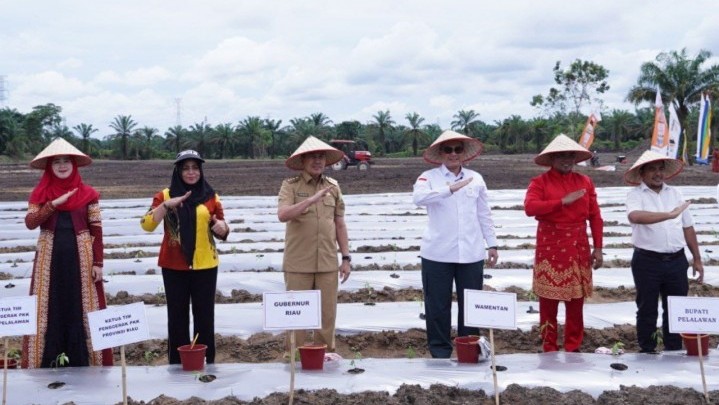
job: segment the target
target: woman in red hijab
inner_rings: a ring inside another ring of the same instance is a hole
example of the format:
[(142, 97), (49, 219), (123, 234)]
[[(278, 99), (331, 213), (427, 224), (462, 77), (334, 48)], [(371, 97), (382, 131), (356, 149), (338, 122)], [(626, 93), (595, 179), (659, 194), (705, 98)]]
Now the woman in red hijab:
[(30, 195), (28, 211), (24, 220), (28, 229), (40, 229), (29, 295), (37, 295), (37, 335), (24, 336), (22, 368), (31, 368), (59, 366), (54, 364), (58, 355), (64, 353), (69, 360), (69, 366), (112, 365), (112, 350), (93, 351), (87, 313), (106, 308), (102, 278), (103, 256), (102, 228), (98, 192), (82, 182), (78, 167), (90, 164), (91, 159), (62, 138), (58, 138), (45, 148), (29, 165), (34, 168), (44, 170), (41, 179)]

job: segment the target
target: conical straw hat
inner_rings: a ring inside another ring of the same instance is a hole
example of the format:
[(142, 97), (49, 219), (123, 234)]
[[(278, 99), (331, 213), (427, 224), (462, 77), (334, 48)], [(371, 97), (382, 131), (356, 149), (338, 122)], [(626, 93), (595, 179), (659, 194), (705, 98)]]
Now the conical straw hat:
[(534, 160), (536, 164), (543, 166), (552, 166), (552, 154), (562, 152), (576, 152), (575, 163), (581, 162), (591, 158), (593, 154), (588, 150), (564, 134), (559, 134), (549, 143), (541, 153), (536, 156)]
[(89, 165), (93, 160), (87, 155), (83, 153), (63, 138), (57, 138), (52, 142), (31, 161), (30, 165), (32, 168), (44, 170), (48, 159), (57, 156), (72, 156), (78, 167)]
[(678, 174), (683, 170), (684, 164), (681, 160), (673, 159), (650, 150), (647, 150), (641, 155), (631, 168), (626, 171), (624, 177), (626, 184), (639, 185), (642, 181), (640, 171), (641, 166), (651, 162), (660, 161), (664, 161), (665, 166), (664, 173), (664, 179), (666, 180), (670, 179)]
[(341, 160), (344, 156), (345, 153), (329, 145), (313, 136), (309, 136), (287, 160), (285, 163), (288, 168), (295, 170), (303, 170), (302, 158), (300, 157), (304, 154), (312, 152), (325, 152), (326, 158), (326, 166), (329, 166)]
[(463, 163), (471, 160), (479, 155), (483, 149), (483, 144), (478, 140), (450, 130), (446, 130), (424, 151), (423, 156), (426, 162), (437, 165), (442, 164), (442, 157), (440, 151), (442, 143), (449, 141), (462, 141), (464, 148), (462, 159)]

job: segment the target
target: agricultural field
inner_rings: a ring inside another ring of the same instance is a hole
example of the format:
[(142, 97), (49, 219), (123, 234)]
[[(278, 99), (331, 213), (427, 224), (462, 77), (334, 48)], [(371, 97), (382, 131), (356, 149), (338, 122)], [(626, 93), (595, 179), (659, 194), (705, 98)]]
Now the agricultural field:
[[(143, 301), (151, 324), (151, 340), (126, 346), (130, 397), (147, 402), (164, 394), (166, 400), (227, 401), (230, 395), (245, 401), (264, 397), (264, 403), (286, 403), (289, 380), (288, 366), (284, 359), (284, 336), (262, 331), (262, 292), (284, 291), (281, 269), (284, 227), (276, 218), (276, 194), (281, 180), (293, 174), (278, 162), (207, 162), (204, 170), (211, 184), (220, 192), (232, 232), (226, 242), (219, 242), (220, 263), (216, 304), (217, 364), (206, 367), (218, 380), (204, 384), (166, 362), (166, 319), (161, 275), (156, 262), (162, 233), (144, 233), (138, 222), (150, 204), (152, 194), (169, 182), (170, 162), (101, 162), (81, 170), (85, 181), (101, 190), (105, 249), (105, 288), (110, 306)], [(681, 352), (653, 356), (637, 354), (634, 327), (634, 287), (629, 267), (632, 251), (629, 226), (623, 204), (628, 189), (620, 179), (628, 164), (611, 171), (580, 170), (595, 178), (604, 221), (604, 266), (594, 272), (595, 293), (585, 306), (586, 334), (581, 353), (540, 354), (537, 302), (530, 289), (536, 223), (521, 210), (525, 184), (543, 170), (531, 164), (531, 156), (489, 156), (482, 156), (469, 166), (483, 174), (490, 188), (490, 202), (499, 237), (500, 259), (497, 267), (485, 270), (485, 290), (517, 293), (517, 330), (493, 330), (497, 363), (507, 368), (497, 376), (503, 403), (534, 403), (543, 401), (589, 403), (603, 397), (606, 403), (634, 403), (661, 396), (671, 403), (700, 403), (702, 388), (698, 362)], [(492, 374), (487, 361), (473, 367), (446, 360), (430, 360), (425, 345), (419, 254), (420, 237), (426, 222), (425, 210), (412, 205), (411, 186), (418, 174), (430, 167), (419, 159), (379, 160), (369, 171), (347, 170), (327, 173), (339, 180), (345, 194), (353, 269), (351, 279), (340, 287), (337, 353), (344, 358), (320, 372), (298, 371), (297, 387), (307, 391), (296, 394), (307, 403), (410, 403), (435, 403), (451, 395), (459, 403), (494, 403)], [(0, 297), (27, 295), (37, 233), (24, 228), (25, 199), (38, 177), (22, 164), (2, 164), (0, 168), (10, 183), (0, 208), (0, 253)], [(8, 396), (27, 399), (30, 403), (57, 403), (57, 399), (89, 404), (94, 394), (120, 401), (118, 366), (111, 371), (75, 370), (10, 370)], [(680, 185), (694, 217), (706, 270), (705, 284), (690, 282), (691, 296), (719, 296), (719, 209), (716, 202), (716, 176), (705, 167), (689, 167), (672, 184)], [(626, 353), (619, 356), (593, 354), (596, 347), (614, 347), (619, 341)], [(69, 383), (61, 391), (47, 392), (45, 379), (62, 377)], [(719, 400), (719, 383), (712, 372), (707, 374), (712, 399)], [(360, 361), (366, 373), (348, 376), (346, 370), (351, 360)], [(705, 361), (707, 370), (715, 370), (719, 363), (713, 350)], [(619, 361), (629, 366), (628, 371), (615, 371), (608, 366)], [(19, 338), (11, 338), (10, 348), (19, 348)], [(709, 347), (716, 348), (718, 342), (712, 337)], [(115, 350), (118, 365), (121, 355)]]

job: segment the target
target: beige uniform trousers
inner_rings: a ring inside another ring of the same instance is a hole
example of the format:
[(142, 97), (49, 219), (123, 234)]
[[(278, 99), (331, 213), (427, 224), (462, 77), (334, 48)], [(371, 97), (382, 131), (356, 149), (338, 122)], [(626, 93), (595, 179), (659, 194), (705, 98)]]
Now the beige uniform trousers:
[[(314, 331), (314, 343), (327, 345), (327, 351), (335, 351), (335, 326), (337, 302), (338, 280), (338, 271), (331, 272), (305, 273), (293, 273), (285, 272), (284, 275), (286, 290), (321, 290), (321, 329)], [(295, 330), (297, 348), (307, 342), (307, 330)], [(285, 341), (288, 349), (290, 346), (288, 337)]]

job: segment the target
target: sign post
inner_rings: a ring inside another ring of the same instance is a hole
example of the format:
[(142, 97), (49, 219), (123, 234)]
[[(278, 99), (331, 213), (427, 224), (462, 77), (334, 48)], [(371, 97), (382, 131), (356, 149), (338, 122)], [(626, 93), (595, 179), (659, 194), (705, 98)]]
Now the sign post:
[(290, 330), (290, 377), (289, 404), (293, 405), (294, 393), (295, 367), (295, 330), (302, 329), (321, 329), (321, 292), (317, 290), (308, 290), (304, 291), (270, 292), (263, 293), (264, 320), (263, 325), (264, 330)]
[(669, 330), (673, 333), (689, 333), (697, 335), (697, 345), (703, 389), (705, 398), (709, 402), (701, 343), (701, 334), (719, 333), (719, 298), (668, 296), (668, 306)]
[(495, 403), (499, 405), (499, 393), (496, 369), (495, 347), (494, 343), (493, 328), (501, 329), (516, 330), (516, 294), (465, 289), (464, 309), (465, 321), (465, 325), (474, 327), (485, 328), (489, 328), (490, 336), (491, 355), (495, 396)]
[(126, 366), (124, 345), (149, 339), (149, 329), (143, 301), (131, 304), (111, 307), (106, 309), (87, 313), (93, 349), (97, 351), (109, 348), (120, 346), (121, 358), (123, 404), (127, 405)]
[(9, 343), (8, 336), (36, 335), (37, 331), (37, 296), (33, 295), (31, 296), (4, 298), (0, 300), (0, 335), (5, 337), (4, 344), (5, 349), (4, 352), (3, 391), (2, 404), (5, 405), (7, 396), (7, 383), (8, 347)]

